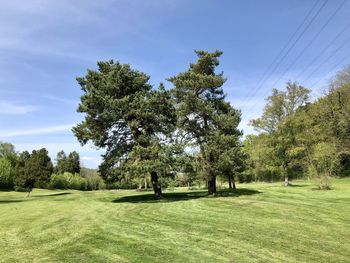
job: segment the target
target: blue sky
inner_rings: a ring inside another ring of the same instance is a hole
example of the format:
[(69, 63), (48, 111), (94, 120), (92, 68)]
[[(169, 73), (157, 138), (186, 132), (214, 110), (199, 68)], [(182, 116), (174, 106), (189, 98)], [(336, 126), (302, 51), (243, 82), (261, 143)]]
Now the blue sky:
[[(47, 147), (53, 160), (59, 150), (71, 151), (76, 149), (80, 154), (84, 166), (96, 168), (100, 161), (99, 155), (104, 152), (89, 145), (81, 147), (71, 132), (71, 127), (83, 119), (83, 115), (76, 112), (81, 92), (75, 80), (76, 76), (83, 76), (88, 68), (95, 68), (96, 61), (114, 59), (129, 64), (151, 76), (151, 83), (155, 85), (162, 81), (169, 87), (165, 79), (187, 69), (189, 63), (195, 60), (194, 49), (214, 50), (219, 49), (223, 51), (220, 68), (228, 79), (224, 88), (228, 98), (234, 106), (241, 109), (243, 116), (241, 127), (246, 134), (254, 131), (247, 124), (249, 120), (260, 115), (266, 98), (273, 87), (283, 88), (287, 80), (295, 80), (313, 90), (313, 98), (317, 98), (322, 93), (329, 78), (339, 69), (350, 62), (350, 28), (346, 27), (350, 20), (350, 1), (334, 0), (326, 2), (322, 8), (324, 0), (298, 0), (292, 1), (268, 0), (264, 1), (164, 0), (102, 0), (98, 1), (38, 0), (0, 0), (0, 140), (13, 143), (18, 151), (29, 150)], [(296, 42), (290, 51), (265, 80), (261, 82), (266, 71), (311, 9), (311, 14), (290, 43)], [(319, 14), (310, 22), (319, 9)], [(299, 40), (294, 41), (304, 31)]]

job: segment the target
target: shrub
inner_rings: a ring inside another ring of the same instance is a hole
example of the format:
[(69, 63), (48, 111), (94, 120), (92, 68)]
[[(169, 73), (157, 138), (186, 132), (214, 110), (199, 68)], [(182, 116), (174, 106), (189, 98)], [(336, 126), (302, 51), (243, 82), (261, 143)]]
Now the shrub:
[(138, 184), (137, 183), (133, 181), (128, 181), (122, 180), (120, 181), (119, 181), (107, 184), (106, 187), (108, 189), (136, 189), (138, 188)]
[(52, 174), (51, 177), (49, 185), (49, 188), (54, 189), (68, 189), (69, 183), (69, 179), (67, 173), (63, 173), (65, 174)]
[(75, 175), (71, 175), (69, 182), (69, 189), (82, 190), (86, 190), (88, 184), (86, 179), (82, 177), (78, 174), (73, 174)]
[(322, 175), (317, 178), (317, 184), (319, 189), (322, 190), (330, 190), (331, 188), (331, 177), (330, 177), (326, 175)]
[(102, 178), (97, 174), (93, 174), (86, 178), (87, 184), (86, 190), (94, 190), (105, 189), (106, 187), (106, 186)]
[(66, 172), (62, 174), (52, 174), (50, 182), (50, 188), (55, 189), (69, 189), (82, 190), (86, 190), (88, 187), (88, 183), (86, 179), (82, 177), (78, 174), (74, 174)]
[(337, 176), (342, 177), (346, 177), (350, 176), (350, 152), (344, 151), (339, 153), (338, 153), (332, 165), (332, 173)]

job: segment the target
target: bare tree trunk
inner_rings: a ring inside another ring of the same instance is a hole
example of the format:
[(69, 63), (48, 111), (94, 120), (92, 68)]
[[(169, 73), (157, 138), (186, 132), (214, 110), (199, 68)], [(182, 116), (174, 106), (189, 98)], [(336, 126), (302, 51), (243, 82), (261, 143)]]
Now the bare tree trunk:
[(152, 186), (154, 191), (155, 197), (156, 199), (160, 199), (162, 197), (162, 193), (160, 184), (158, 182), (158, 176), (156, 171), (152, 171), (151, 174), (151, 178)]
[(284, 166), (285, 174), (284, 181), (284, 185), (286, 188), (289, 184), (288, 171), (288, 166), (286, 163)]
[(147, 189), (147, 177), (145, 174), (144, 183), (144, 187), (146, 191)]

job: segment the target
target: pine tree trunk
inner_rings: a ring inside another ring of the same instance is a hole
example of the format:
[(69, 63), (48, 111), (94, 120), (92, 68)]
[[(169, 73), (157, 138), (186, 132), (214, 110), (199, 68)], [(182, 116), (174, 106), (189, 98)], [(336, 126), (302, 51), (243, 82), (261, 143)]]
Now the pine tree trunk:
[(160, 184), (158, 182), (158, 176), (156, 171), (152, 171), (151, 174), (151, 178), (152, 186), (154, 191), (155, 199), (160, 199), (162, 197), (162, 193)]
[(235, 189), (236, 189), (235, 180), (234, 181), (234, 177), (232, 174), (232, 181), (231, 179), (232, 183), (232, 188)]
[(230, 174), (228, 177), (229, 189), (232, 189), (232, 178)]
[(208, 194), (211, 195), (215, 194), (216, 192), (216, 177), (214, 173), (212, 172), (214, 171), (210, 171), (210, 175), (208, 181)]
[(229, 175), (228, 178), (229, 185), (229, 189), (236, 189), (235, 181), (233, 175)]

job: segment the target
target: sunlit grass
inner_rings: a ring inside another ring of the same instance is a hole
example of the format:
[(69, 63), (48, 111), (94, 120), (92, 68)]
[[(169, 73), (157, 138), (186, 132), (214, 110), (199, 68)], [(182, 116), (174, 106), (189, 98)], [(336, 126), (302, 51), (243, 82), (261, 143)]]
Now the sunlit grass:
[(350, 179), (333, 181), (333, 191), (317, 191), (311, 182), (304, 181), (292, 182), (293, 186), (284, 189), (281, 183), (259, 183), (238, 185), (238, 190), (234, 192), (222, 191), (218, 197), (207, 197), (205, 191), (187, 191), (183, 189), (167, 192), (164, 200), (154, 201), (150, 193), (141, 193), (134, 191), (99, 191), (93, 192), (34, 190), (30, 198), (25, 198), (25, 193), (9, 192), (0, 192), (0, 262), (350, 262)]

